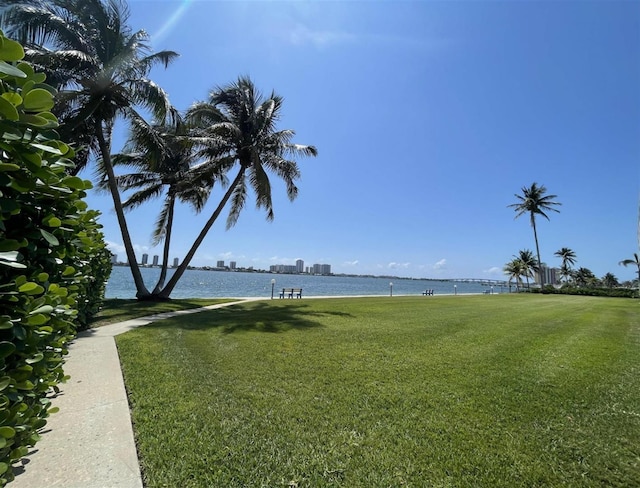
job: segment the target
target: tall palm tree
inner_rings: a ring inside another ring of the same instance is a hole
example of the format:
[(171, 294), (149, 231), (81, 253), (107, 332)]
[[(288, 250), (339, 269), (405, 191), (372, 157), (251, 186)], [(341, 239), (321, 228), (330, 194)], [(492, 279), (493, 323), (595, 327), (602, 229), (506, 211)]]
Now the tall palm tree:
[(198, 236), (181, 264), (160, 294), (160, 298), (168, 298), (173, 288), (184, 272), (210, 229), (226, 205), (230, 201), (230, 211), (227, 220), (227, 228), (233, 227), (247, 201), (249, 189), (255, 194), (257, 208), (265, 208), (267, 220), (273, 220), (274, 216), (268, 172), (272, 172), (284, 181), (289, 199), (294, 200), (299, 192), (294, 181), (300, 177), (298, 166), (293, 158), (297, 156), (317, 156), (317, 149), (313, 146), (296, 144), (291, 142), (295, 133), (291, 130), (275, 130), (284, 99), (272, 92), (267, 98), (262, 96), (249, 78), (242, 77), (228, 86), (215, 88), (210, 94), (208, 102), (198, 102), (188, 110), (187, 119), (201, 128), (200, 137), (201, 149), (199, 153), (206, 161), (198, 170), (206, 171), (213, 166), (218, 174), (225, 174), (237, 165), (238, 171), (218, 205)]
[(577, 257), (574, 251), (566, 247), (564, 247), (554, 253), (554, 255), (561, 258), (562, 260), (560, 271), (561, 276), (565, 277), (565, 281), (568, 281), (568, 279), (571, 275), (571, 266), (574, 265), (577, 260)]
[(530, 218), (530, 222), (533, 228), (539, 271), (540, 286), (544, 287), (544, 276), (540, 254), (536, 225), (536, 215), (540, 215), (549, 220), (548, 215), (544, 212), (549, 211), (560, 212), (554, 206), (562, 205), (552, 200), (558, 195), (546, 195), (547, 189), (542, 185), (539, 186), (535, 181), (530, 187), (523, 187), (521, 195), (517, 194), (513, 195), (518, 199), (518, 202), (507, 206), (514, 208), (517, 218), (524, 214), (529, 214)]
[(631, 265), (635, 265), (637, 267), (638, 279), (639, 295), (640, 293), (640, 257), (638, 253), (634, 253), (633, 258), (634, 259), (626, 259), (619, 262), (619, 265), (627, 266)]
[(514, 279), (516, 283), (516, 291), (519, 291), (519, 286), (521, 283), (521, 277), (524, 272), (523, 265), (522, 261), (518, 258), (514, 258), (504, 266), (503, 270), (504, 274), (508, 276), (508, 281), (509, 291), (511, 291), (511, 280)]
[(164, 286), (168, 266), (171, 235), (176, 200), (192, 205), (197, 214), (203, 209), (218, 175), (209, 173), (197, 172), (197, 177), (192, 167), (196, 161), (193, 138), (189, 137), (189, 127), (178, 117), (170, 124), (161, 124), (151, 125), (139, 116), (134, 116), (131, 120), (130, 134), (123, 153), (114, 155), (112, 159), (114, 165), (126, 165), (138, 171), (116, 177), (117, 185), (124, 190), (135, 190), (123, 204), (125, 210), (132, 209), (164, 194), (164, 200), (152, 234), (152, 242), (155, 246), (164, 240), (163, 259), (160, 276), (151, 295), (157, 295)]
[(521, 262), (521, 275), (525, 276), (528, 290), (529, 288), (529, 278), (533, 277), (533, 272), (538, 271), (537, 261), (533, 254), (531, 250), (527, 249), (524, 250), (520, 250), (518, 256), (513, 257)]
[(57, 97), (57, 110), (67, 130), (87, 133), (89, 148), (100, 157), (112, 199), (139, 299), (150, 295), (144, 284), (137, 262), (124, 214), (111, 159), (111, 138), (115, 119), (120, 116), (132, 117), (137, 107), (149, 110), (157, 120), (164, 120), (169, 110), (168, 98), (164, 91), (147, 77), (151, 68), (159, 63), (166, 68), (178, 55), (171, 51), (151, 52), (148, 43), (148, 35), (142, 30), (134, 32), (127, 24), (129, 12), (123, 0), (23, 0), (8, 7), (3, 13), (3, 23), (9, 27), (9, 32), (27, 45), (28, 58), (38, 66), (45, 68), (61, 89)]

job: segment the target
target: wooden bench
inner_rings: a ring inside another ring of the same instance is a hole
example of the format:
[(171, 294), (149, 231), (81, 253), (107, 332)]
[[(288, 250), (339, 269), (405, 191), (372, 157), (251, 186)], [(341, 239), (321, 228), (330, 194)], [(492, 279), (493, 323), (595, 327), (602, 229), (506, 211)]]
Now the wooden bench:
[(427, 296), (433, 296), (434, 294), (434, 290), (430, 289), (429, 289), (424, 292), (422, 292), (422, 295)]
[(302, 297), (302, 289), (300, 288), (283, 288), (280, 294), (280, 299), (285, 298), (285, 294), (288, 298), (297, 298), (301, 299)]

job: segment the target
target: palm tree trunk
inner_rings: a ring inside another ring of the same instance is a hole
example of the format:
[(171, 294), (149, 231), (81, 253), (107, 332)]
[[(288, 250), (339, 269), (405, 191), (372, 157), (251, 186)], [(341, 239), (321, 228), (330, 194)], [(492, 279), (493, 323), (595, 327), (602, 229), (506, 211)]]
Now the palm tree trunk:
[(246, 167), (241, 165), (241, 169), (222, 199), (218, 206), (204, 226), (200, 233), (179, 267), (174, 273), (169, 281), (162, 291), (158, 295), (159, 298), (168, 299), (173, 289), (187, 268), (193, 257), (206, 236), (208, 232), (217, 219), (235, 189), (244, 176)]
[(96, 132), (105, 170), (108, 178), (108, 184), (114, 204), (114, 208), (120, 228), (125, 248), (129, 266), (133, 277), (137, 292), (136, 296), (140, 301), (148, 298), (150, 294), (146, 287), (137, 263), (126, 221), (118, 188), (117, 186), (114, 172), (110, 157), (110, 149), (107, 144), (102, 129), (102, 124), (98, 124)]
[(533, 227), (535, 244), (536, 248), (538, 263), (538, 272), (541, 290), (544, 286), (544, 274), (542, 266), (539, 247), (534, 215), (532, 214), (531, 222)]
[(159, 278), (157, 283), (151, 295), (159, 295), (161, 291), (165, 281), (169, 259), (170, 241), (171, 238), (172, 224), (174, 212), (175, 197), (173, 194), (170, 198), (168, 215), (167, 218), (167, 223), (163, 254), (163, 261)]

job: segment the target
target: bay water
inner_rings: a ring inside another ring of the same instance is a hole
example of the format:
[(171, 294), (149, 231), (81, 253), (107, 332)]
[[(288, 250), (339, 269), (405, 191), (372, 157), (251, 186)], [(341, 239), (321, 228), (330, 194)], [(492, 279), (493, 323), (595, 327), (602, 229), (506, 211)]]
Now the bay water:
[[(391, 292), (395, 295), (420, 295), (426, 290), (434, 290), (434, 295), (447, 294), (466, 294), (499, 293), (507, 292), (509, 288), (496, 284), (482, 283), (473, 281), (437, 280), (359, 276), (325, 276), (222, 271), (192, 269), (185, 272), (171, 294), (171, 298), (251, 297), (270, 297), (272, 290), (272, 280), (276, 280), (273, 287), (275, 299), (283, 288), (302, 288), (304, 296), (345, 296), (370, 295), (389, 296)], [(135, 298), (136, 291), (130, 269), (126, 266), (114, 266), (106, 288), (106, 298)], [(160, 268), (140, 268), (146, 285), (151, 290), (155, 285), (160, 273)], [(175, 270), (168, 270), (167, 282)]]

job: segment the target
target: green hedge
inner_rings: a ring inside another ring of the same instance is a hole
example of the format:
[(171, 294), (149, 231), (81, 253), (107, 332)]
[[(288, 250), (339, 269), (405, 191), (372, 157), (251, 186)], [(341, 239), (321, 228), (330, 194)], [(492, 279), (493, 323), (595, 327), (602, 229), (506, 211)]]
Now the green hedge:
[(88, 210), (83, 198), (91, 183), (67, 174), (74, 154), (72, 148), (57, 139), (57, 120), (51, 112), (55, 91), (44, 83), (45, 75), (34, 72), (30, 65), (18, 62), (25, 56), (21, 45), (0, 34), (0, 486), (14, 479), (11, 465), (20, 459), (39, 439), (38, 431), (43, 428), (50, 413), (55, 412), (48, 397), (59, 390), (57, 385), (66, 379), (62, 366), (68, 342), (75, 337), (77, 327), (86, 323), (99, 304), (110, 269), (109, 254), (105, 247), (95, 211)]
[(634, 298), (638, 296), (637, 290), (625, 288), (608, 288), (592, 287), (594, 288), (582, 287), (564, 286), (559, 289), (546, 285), (543, 290), (537, 289), (530, 290), (535, 293), (552, 294), (582, 295), (585, 296), (611, 297), (630, 298)]

